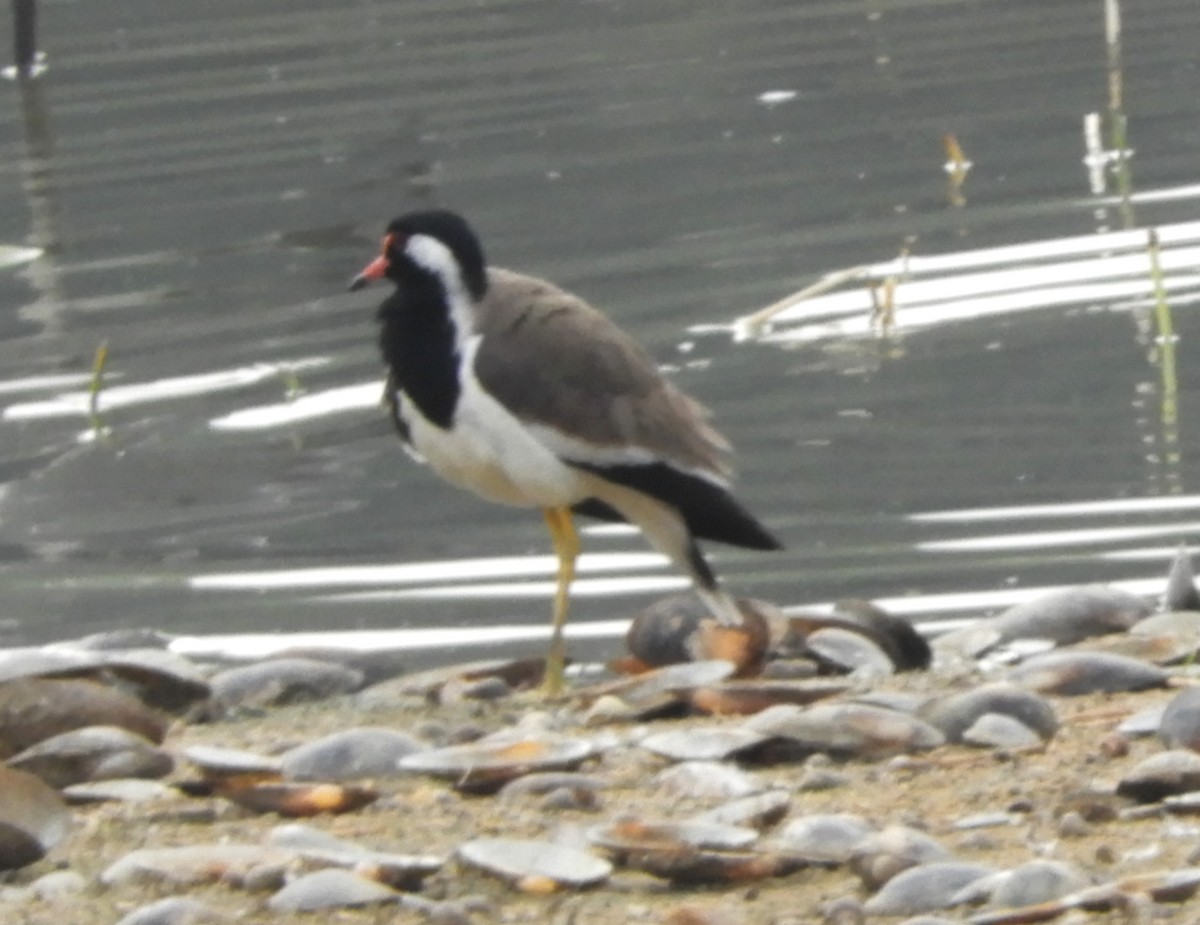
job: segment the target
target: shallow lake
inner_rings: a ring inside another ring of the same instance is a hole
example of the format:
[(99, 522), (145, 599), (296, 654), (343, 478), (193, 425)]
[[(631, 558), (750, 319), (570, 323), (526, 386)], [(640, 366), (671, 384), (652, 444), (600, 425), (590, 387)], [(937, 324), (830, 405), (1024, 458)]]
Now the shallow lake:
[[(420, 660), (535, 646), (547, 624), (554, 568), (540, 515), (463, 496), (405, 458), (382, 411), (373, 313), (383, 291), (345, 292), (393, 215), (432, 203), (457, 208), (475, 223), (493, 262), (546, 276), (606, 309), (701, 401), (737, 448), (738, 492), (788, 546), (774, 555), (712, 547), (713, 563), (732, 591), (798, 607), (863, 596), (922, 622), (967, 618), (1051, 586), (1103, 580), (1154, 594), (1177, 547), (1200, 534), (1197, 452), (1200, 220), (1200, 6), (1191, 0), (1127, 4), (1116, 45), (1100, 0), (830, 0), (826, 2), (630, 2), (529, 0), (101, 2), (41, 4), (38, 42), (49, 67), (37, 80), (0, 82), (0, 639), (7, 646), (136, 625), (192, 637), (193, 648), (231, 645), (217, 636), (325, 631), (389, 631)], [(683, 581), (630, 532), (588, 530), (573, 612), (578, 652), (606, 656), (630, 613)], [(738, 321), (825, 278), (826, 288), (758, 325)], [(93, 360), (108, 349), (93, 397)]]

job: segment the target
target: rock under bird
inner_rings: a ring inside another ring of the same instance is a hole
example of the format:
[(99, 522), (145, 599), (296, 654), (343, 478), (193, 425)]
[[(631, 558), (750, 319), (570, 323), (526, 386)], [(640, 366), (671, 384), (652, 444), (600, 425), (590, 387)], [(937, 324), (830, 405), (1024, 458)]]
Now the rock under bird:
[(718, 622), (737, 625), (741, 618), (734, 600), (721, 589), (696, 541), (711, 540), (754, 549), (779, 549), (781, 544), (731, 495), (725, 458), (730, 446), (708, 422), (705, 409), (663, 378), (646, 352), (600, 311), (543, 279), (487, 265), (478, 236), (460, 215), (442, 209), (409, 213), (389, 223), (379, 253), (351, 283), (352, 291), (385, 278), (397, 288), (378, 308), (379, 342), (387, 369), (386, 401), (397, 430), (409, 449), (446, 480), (494, 502), (541, 508), (559, 563), (544, 687), (552, 692), (562, 688), (565, 652), (563, 632), (580, 544), (573, 523), (573, 513), (635, 524), (653, 546), (684, 570)]

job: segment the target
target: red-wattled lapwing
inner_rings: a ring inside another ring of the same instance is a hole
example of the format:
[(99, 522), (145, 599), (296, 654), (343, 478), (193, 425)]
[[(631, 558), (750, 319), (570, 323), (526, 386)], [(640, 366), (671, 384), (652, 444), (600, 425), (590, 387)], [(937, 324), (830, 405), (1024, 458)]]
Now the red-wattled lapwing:
[(696, 589), (721, 624), (738, 624), (741, 618), (733, 599), (721, 590), (696, 541), (702, 538), (755, 549), (778, 549), (781, 544), (730, 495), (723, 455), (730, 446), (706, 421), (706, 410), (661, 377), (648, 355), (606, 316), (544, 280), (488, 266), (476, 234), (458, 214), (438, 210), (409, 213), (388, 225), (380, 254), (351, 282), (352, 291), (385, 277), (397, 288), (379, 307), (380, 345), (388, 368), (387, 401), (401, 438), (443, 478), (495, 502), (541, 508), (559, 561), (545, 689), (556, 693), (563, 684), (563, 630), (579, 547), (572, 512), (635, 524), (653, 545), (689, 574)]

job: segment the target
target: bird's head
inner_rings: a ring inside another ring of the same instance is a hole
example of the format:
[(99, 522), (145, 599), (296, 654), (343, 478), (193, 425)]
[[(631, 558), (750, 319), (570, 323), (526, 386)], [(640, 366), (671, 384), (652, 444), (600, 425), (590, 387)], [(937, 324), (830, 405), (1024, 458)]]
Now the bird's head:
[(447, 210), (431, 210), (406, 214), (390, 222), (382, 241), (381, 253), (354, 278), (350, 285), (351, 292), (360, 289), (375, 280), (386, 278), (401, 286), (416, 273), (426, 279), (432, 277), (438, 280), (446, 292), (463, 291), (478, 301), (487, 289), (486, 264), (482, 248), (474, 232), (461, 216)]

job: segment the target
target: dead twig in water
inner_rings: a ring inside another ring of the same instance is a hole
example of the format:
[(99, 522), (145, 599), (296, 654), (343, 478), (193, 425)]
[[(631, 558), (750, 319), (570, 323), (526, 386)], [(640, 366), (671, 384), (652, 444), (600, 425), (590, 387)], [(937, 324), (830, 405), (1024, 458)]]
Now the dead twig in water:
[(828, 274), (815, 283), (749, 315), (743, 316), (733, 323), (739, 339), (747, 339), (760, 336), (763, 330), (775, 316), (803, 301), (822, 294), (844, 283), (865, 278), (869, 275), (870, 268), (864, 265), (845, 269)]
[(100, 395), (103, 388), (104, 373), (108, 357), (108, 343), (106, 339), (98, 345), (94, 356), (91, 379), (89, 386), (88, 415), (94, 434), (99, 437), (106, 429), (99, 410)]

